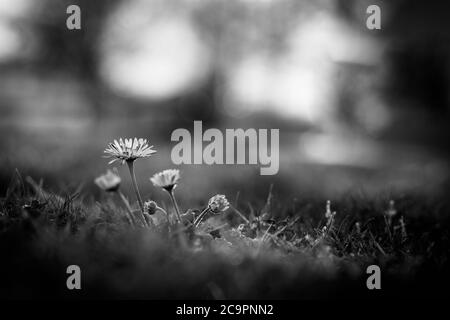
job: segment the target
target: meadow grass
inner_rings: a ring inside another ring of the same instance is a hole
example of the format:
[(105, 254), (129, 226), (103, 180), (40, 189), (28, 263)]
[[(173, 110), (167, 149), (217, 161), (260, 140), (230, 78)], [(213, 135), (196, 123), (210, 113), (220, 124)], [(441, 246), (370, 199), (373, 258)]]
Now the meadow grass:
[[(223, 214), (208, 215), (196, 228), (192, 223), (205, 208), (193, 208), (181, 214), (183, 223), (176, 223), (178, 217), (172, 213), (169, 223), (163, 211), (174, 212), (171, 206), (151, 215), (152, 225), (132, 223), (127, 218), (128, 209), (119, 199), (110, 194), (104, 197), (101, 202), (91, 201), (80, 192), (63, 196), (48, 191), (31, 179), (15, 175), (7, 192), (0, 200), (0, 297), (5, 298), (60, 298), (77, 299), (94, 298), (159, 299), (284, 299), (346, 297), (368, 298), (379, 297), (439, 297), (448, 284), (449, 232), (448, 206), (445, 200), (403, 196), (389, 205), (389, 199), (350, 196), (328, 203), (323, 199), (305, 199), (295, 206), (278, 202), (271, 189), (264, 205), (257, 207), (234, 204)], [(380, 265), (382, 272), (382, 290), (376, 292), (366, 289), (366, 267), (372, 264)], [(66, 287), (66, 267), (73, 264), (80, 265), (82, 272), (82, 289), (70, 291)], [(134, 202), (132, 210), (137, 222), (141, 211)]]

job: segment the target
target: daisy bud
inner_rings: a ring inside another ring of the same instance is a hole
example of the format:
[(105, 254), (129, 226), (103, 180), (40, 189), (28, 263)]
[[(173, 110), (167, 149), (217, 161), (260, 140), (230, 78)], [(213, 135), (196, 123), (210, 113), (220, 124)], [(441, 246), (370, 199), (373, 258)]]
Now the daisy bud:
[(157, 205), (155, 201), (146, 201), (144, 204), (144, 212), (150, 215), (156, 214), (155, 213), (157, 209)]
[(225, 211), (229, 208), (229, 203), (225, 196), (223, 195), (216, 195), (209, 199), (208, 206), (209, 210), (213, 212), (214, 213), (219, 213)]

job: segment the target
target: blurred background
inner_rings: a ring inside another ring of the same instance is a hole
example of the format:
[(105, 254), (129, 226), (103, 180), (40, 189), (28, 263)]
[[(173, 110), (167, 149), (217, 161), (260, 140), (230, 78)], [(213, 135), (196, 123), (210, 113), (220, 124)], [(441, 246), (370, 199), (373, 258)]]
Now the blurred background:
[[(192, 132), (194, 120), (202, 120), (204, 128), (280, 128), (280, 170), (277, 176), (259, 176), (259, 166), (239, 165), (181, 165), (183, 182), (177, 189), (182, 202), (200, 201), (218, 192), (226, 193), (232, 201), (239, 191), (243, 202), (265, 197), (272, 182), (277, 194), (290, 199), (311, 193), (333, 196), (358, 190), (369, 194), (394, 190), (433, 193), (446, 190), (449, 175), (448, 128), (450, 97), (450, 21), (445, 2), (340, 0), (40, 0), (0, 0), (0, 192), (4, 192), (16, 168), (24, 175), (30, 175), (54, 190), (73, 190), (79, 185), (99, 196), (92, 179), (106, 171), (108, 161), (101, 156), (108, 142), (120, 137), (147, 137), (159, 152), (151, 159), (137, 162), (136, 169), (145, 197), (161, 198), (166, 195), (152, 187), (148, 178), (157, 171), (174, 167), (169, 154), (174, 144), (169, 137), (175, 128), (185, 128)], [(372, 4), (381, 6), (382, 30), (366, 29), (367, 7)], [(81, 30), (68, 30), (66, 9), (71, 3), (81, 7)], [(120, 169), (126, 186), (131, 184), (124, 166)]]

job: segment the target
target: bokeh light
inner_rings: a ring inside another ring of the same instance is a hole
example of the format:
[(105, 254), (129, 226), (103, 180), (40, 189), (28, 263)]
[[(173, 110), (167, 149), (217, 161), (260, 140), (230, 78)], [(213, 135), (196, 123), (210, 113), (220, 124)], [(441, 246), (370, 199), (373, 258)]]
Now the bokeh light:
[(163, 12), (156, 17), (147, 18), (149, 11), (153, 10), (152, 2), (125, 2), (112, 15), (105, 25), (101, 53), (101, 73), (106, 81), (115, 89), (125, 94), (154, 100), (165, 99), (180, 95), (197, 87), (207, 74), (209, 70), (209, 54), (208, 49), (200, 38), (188, 16), (182, 13)]

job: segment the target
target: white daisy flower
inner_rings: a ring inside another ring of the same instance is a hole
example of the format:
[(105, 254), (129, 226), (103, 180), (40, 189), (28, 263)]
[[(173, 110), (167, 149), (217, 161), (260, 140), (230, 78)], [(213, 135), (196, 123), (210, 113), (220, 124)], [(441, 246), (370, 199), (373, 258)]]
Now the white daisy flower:
[(123, 164), (126, 162), (132, 162), (137, 159), (140, 158), (150, 157), (153, 153), (156, 153), (152, 146), (149, 145), (146, 139), (139, 139), (135, 138), (125, 139), (120, 138), (119, 140), (116, 140), (112, 143), (108, 144), (108, 147), (104, 151), (106, 158), (114, 158), (108, 163), (110, 164), (119, 161)]
[(164, 189), (170, 192), (175, 188), (177, 184), (180, 179), (180, 171), (177, 169), (168, 169), (154, 175), (150, 179), (154, 186), (163, 188)]
[(179, 208), (174, 194), (174, 190), (177, 185), (180, 178), (180, 171), (177, 169), (167, 169), (154, 175), (150, 179), (154, 186), (163, 188), (168, 192), (173, 203), (175, 210), (178, 222), (181, 223), (181, 216)]
[(118, 142), (116, 139), (113, 143), (108, 144), (108, 147), (104, 151), (106, 158), (114, 158), (108, 163), (110, 164), (118, 161), (123, 164), (127, 163), (132, 181), (133, 186), (141, 211), (141, 212), (144, 217), (144, 204), (138, 188), (137, 182), (134, 170), (134, 161), (139, 158), (149, 157), (157, 151), (152, 148), (154, 147), (149, 145), (146, 139), (142, 139), (132, 138), (123, 140), (121, 137)]
[(121, 179), (117, 172), (108, 169), (106, 174), (104, 174), (98, 177), (94, 180), (95, 184), (101, 189), (108, 192), (113, 192), (117, 191), (120, 185), (121, 181)]

